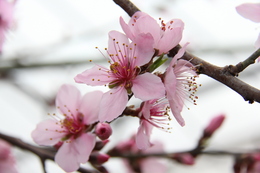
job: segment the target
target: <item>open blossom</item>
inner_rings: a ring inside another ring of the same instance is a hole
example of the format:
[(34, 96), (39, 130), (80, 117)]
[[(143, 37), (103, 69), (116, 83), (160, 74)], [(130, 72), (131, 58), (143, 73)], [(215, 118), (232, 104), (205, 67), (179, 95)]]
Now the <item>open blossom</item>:
[(135, 40), (135, 42), (130, 43), (126, 35), (116, 31), (111, 31), (109, 34), (109, 43), (107, 51), (108, 50), (110, 67), (108, 68), (98, 65), (79, 74), (75, 77), (75, 81), (79, 83), (84, 83), (88, 85), (94, 86), (107, 84), (111, 90), (105, 93), (102, 98), (99, 115), (99, 120), (103, 122), (104, 121), (110, 121), (119, 116), (123, 111), (128, 101), (128, 95), (133, 93), (135, 97), (140, 99), (144, 101), (147, 100), (163, 97), (165, 94), (165, 89), (163, 84), (160, 78), (155, 75), (150, 73), (146, 73), (140, 74), (140, 66), (148, 63), (151, 59), (154, 53), (154, 50), (152, 46), (153, 42), (154, 42), (151, 34), (141, 34), (139, 38)]
[(194, 96), (195, 93), (197, 88), (197, 84), (194, 82), (195, 78), (193, 77), (197, 76), (196, 72), (193, 69), (193, 65), (188, 61), (180, 59), (178, 58), (181, 58), (185, 52), (186, 46), (189, 44), (185, 44), (173, 58), (170, 63), (169, 67), (167, 68), (165, 73), (164, 82), (166, 90), (166, 96), (170, 104), (170, 107), (173, 114), (178, 123), (182, 126), (184, 126), (185, 122), (181, 115), (181, 112), (183, 108), (185, 99), (189, 98), (193, 100), (195, 105), (196, 98), (198, 97)]
[(0, 173), (18, 173), (17, 168), (16, 170), (15, 159), (13, 155), (12, 156), (11, 148), (10, 144), (9, 144), (3, 140), (0, 140)]
[[(236, 7), (237, 12), (242, 16), (245, 18), (250, 20), (254, 22), (260, 23), (260, 3), (244, 3), (246, 4), (242, 4)], [(257, 48), (260, 48), (260, 32), (257, 40), (255, 43), (255, 47)]]
[(0, 0), (0, 52), (2, 51), (2, 47), (5, 39), (5, 33), (7, 29), (9, 29), (13, 21), (14, 4), (14, 2), (10, 2), (7, 0)]
[(150, 137), (153, 127), (156, 127), (166, 131), (170, 129), (169, 126), (169, 120), (171, 120), (168, 114), (169, 109), (169, 105), (168, 101), (164, 98), (158, 100), (156, 99), (151, 100), (143, 102), (141, 108), (139, 115), (140, 121), (140, 126), (137, 133), (136, 138), (136, 145), (138, 148), (143, 150), (148, 148), (152, 146), (151, 142), (150, 141)]
[(42, 122), (38, 124), (36, 128), (32, 133), (32, 137), (35, 142), (40, 145), (44, 145), (48, 146), (59, 145), (59, 149), (55, 157), (55, 160), (61, 168), (68, 172), (76, 171), (79, 167), (80, 163), (84, 163), (88, 161), (90, 155), (95, 145), (96, 137), (95, 135), (88, 131), (92, 129), (92, 124), (98, 121), (98, 113), (100, 101), (103, 93), (100, 91), (94, 91), (81, 96), (79, 90), (73, 86), (69, 85), (63, 85), (60, 89), (57, 95), (56, 100), (56, 105), (62, 116), (60, 119), (58, 115), (53, 114), (53, 119), (49, 119)]
[(171, 49), (178, 45), (182, 38), (182, 34), (184, 27), (184, 23), (179, 19), (173, 19), (165, 24), (163, 20), (161, 22), (161, 27), (157, 22), (157, 21), (147, 14), (143, 12), (138, 11), (133, 15), (128, 24), (127, 25), (121, 16), (120, 21), (120, 23), (123, 30), (128, 37), (133, 41), (135, 41), (141, 34), (145, 34), (150, 33), (154, 39), (154, 42), (153, 47), (158, 50), (159, 50), (159, 55), (163, 53), (166, 53)]

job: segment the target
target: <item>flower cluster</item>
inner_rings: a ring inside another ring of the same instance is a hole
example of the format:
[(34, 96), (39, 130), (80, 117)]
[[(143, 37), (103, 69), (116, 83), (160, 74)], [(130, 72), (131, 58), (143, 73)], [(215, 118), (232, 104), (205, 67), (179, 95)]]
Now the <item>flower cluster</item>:
[[(147, 14), (142, 12), (136, 12), (127, 25), (121, 17), (120, 23), (124, 32), (110, 31), (109, 34), (108, 48), (106, 48), (107, 55), (108, 67), (103, 66), (96, 64), (90, 69), (85, 70), (74, 78), (77, 83), (83, 83), (92, 86), (96, 86), (103, 85), (108, 86), (110, 90), (104, 93), (97, 91), (85, 94), (82, 98), (79, 91), (75, 87), (68, 85), (63, 85), (59, 91), (56, 100), (56, 105), (61, 115), (51, 114), (53, 118), (40, 123), (32, 133), (32, 137), (37, 144), (54, 146), (59, 149), (54, 160), (67, 172), (78, 170), (80, 163), (91, 162), (95, 162), (90, 159), (100, 155), (95, 148), (97, 137), (101, 140), (107, 140), (112, 133), (110, 123), (123, 114), (129, 100), (133, 96), (142, 101), (139, 108), (134, 109), (131, 115), (140, 119), (140, 126), (137, 132), (135, 139), (136, 146), (140, 149), (144, 150), (154, 146), (150, 141), (150, 137), (153, 127), (168, 131), (171, 129), (170, 122), (171, 118), (170, 109), (175, 118), (181, 126), (186, 125), (181, 115), (185, 100), (190, 98), (195, 104), (197, 85), (195, 81), (196, 73), (192, 64), (188, 61), (181, 59), (188, 44), (185, 44), (172, 59), (167, 69), (163, 72), (154, 72), (154, 70), (167, 61), (164, 57), (171, 49), (178, 45), (182, 37), (182, 33), (184, 26), (183, 22), (178, 19), (173, 19), (167, 23), (161, 20), (161, 26), (151, 17)], [(103, 160), (108, 160), (109, 156), (105, 156)]]

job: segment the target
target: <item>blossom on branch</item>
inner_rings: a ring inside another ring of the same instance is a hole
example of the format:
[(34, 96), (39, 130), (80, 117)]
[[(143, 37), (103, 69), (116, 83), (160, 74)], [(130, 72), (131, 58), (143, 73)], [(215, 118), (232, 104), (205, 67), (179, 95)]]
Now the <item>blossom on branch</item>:
[[(126, 168), (128, 173), (138, 172), (145, 173), (163, 173), (167, 172), (167, 166), (164, 159), (156, 157), (152, 157), (140, 158), (127, 158), (123, 159), (123, 162)], [(164, 152), (164, 148), (163, 144), (159, 141), (154, 141), (152, 146), (146, 150), (140, 150), (136, 145), (135, 138), (137, 137), (134, 135), (129, 139), (125, 141), (120, 142), (120, 143), (108, 152), (111, 155), (131, 155), (154, 154), (162, 153)]]
[(152, 144), (150, 141), (150, 137), (153, 127), (156, 127), (163, 130), (167, 131), (172, 128), (169, 127), (169, 122), (171, 119), (169, 115), (168, 116), (169, 109), (169, 105), (168, 101), (164, 98), (160, 99), (155, 99), (143, 102), (138, 116), (139, 116), (140, 120), (140, 126), (136, 135), (136, 146), (140, 149), (144, 150), (152, 146)]
[[(260, 3), (244, 3), (246, 4), (242, 4), (236, 7), (236, 11), (242, 16), (245, 18), (257, 23), (260, 23)], [(255, 43), (255, 47), (257, 48), (260, 48), (260, 32), (257, 40)]]
[(157, 49), (159, 51), (158, 54), (159, 55), (166, 53), (173, 48), (178, 45), (182, 38), (182, 34), (184, 27), (184, 23), (179, 19), (173, 19), (165, 24), (163, 20), (161, 20), (161, 27), (157, 22), (157, 21), (147, 14), (143, 12), (138, 11), (133, 15), (128, 24), (127, 25), (121, 16), (120, 19), (120, 23), (123, 30), (127, 36), (129, 38), (133, 41), (134, 41), (140, 37), (140, 35), (145, 34), (151, 34), (154, 40), (153, 48)]
[(81, 163), (87, 162), (96, 142), (96, 136), (90, 132), (93, 128), (93, 124), (98, 121), (98, 112), (101, 98), (103, 93), (100, 91), (94, 91), (81, 96), (79, 90), (73, 86), (69, 85), (63, 85), (60, 89), (57, 95), (56, 100), (56, 105), (62, 116), (61, 118), (55, 114), (52, 115), (53, 119), (49, 119), (42, 122), (38, 124), (36, 128), (32, 133), (32, 137), (35, 142), (40, 145), (53, 146), (55, 145), (59, 147), (57, 154), (55, 156), (55, 160), (61, 168), (68, 172), (76, 171), (79, 167)]
[(18, 173), (17, 168), (16, 170), (15, 159), (13, 155), (12, 156), (11, 148), (10, 144), (9, 144), (3, 140), (0, 140), (0, 173)]
[(133, 42), (130, 43), (126, 35), (116, 31), (111, 31), (109, 34), (109, 43), (107, 51), (109, 56), (109, 61), (110, 67), (108, 68), (98, 65), (96, 65), (92, 68), (87, 70), (80, 74), (75, 77), (75, 81), (79, 83), (84, 83), (88, 85), (94, 86), (107, 84), (111, 90), (105, 93), (102, 98), (100, 107), (101, 107), (99, 114), (99, 120), (102, 122), (107, 121), (111, 121), (116, 118), (122, 113), (126, 106), (128, 101), (128, 95), (134, 94), (135, 97), (140, 99), (144, 101), (162, 97), (165, 95), (165, 89), (163, 84), (160, 78), (154, 74), (148, 73), (141, 73), (141, 68), (139, 67), (146, 64), (150, 61), (154, 54), (154, 50), (152, 46), (154, 41), (151, 34), (140, 34), (140, 37)]
[(0, 52), (1, 54), (3, 44), (5, 39), (5, 32), (10, 28), (13, 21), (13, 17), (14, 7), (15, 2), (10, 2), (7, 0), (0, 0)]
[(197, 96), (194, 95), (197, 90), (197, 85), (195, 81), (195, 77), (197, 76), (196, 72), (194, 71), (194, 67), (190, 62), (186, 60), (180, 59), (183, 55), (185, 52), (186, 46), (189, 44), (185, 44), (179, 51), (172, 59), (169, 66), (164, 74), (164, 83), (166, 90), (166, 96), (169, 101), (170, 107), (173, 114), (178, 123), (182, 126), (184, 126), (185, 122), (181, 115), (181, 112), (183, 108), (185, 99), (186, 99), (190, 98), (194, 103), (196, 106), (196, 102)]

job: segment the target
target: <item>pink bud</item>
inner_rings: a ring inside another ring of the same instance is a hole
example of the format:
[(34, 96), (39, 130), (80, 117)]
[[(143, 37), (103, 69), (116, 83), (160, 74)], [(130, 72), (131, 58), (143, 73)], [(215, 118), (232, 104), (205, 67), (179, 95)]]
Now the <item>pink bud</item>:
[(100, 153), (95, 151), (93, 152), (92, 152), (90, 156), (89, 161), (90, 162), (95, 165), (100, 165), (106, 162), (110, 157), (109, 155)]
[(194, 163), (194, 157), (189, 153), (181, 153), (177, 154), (174, 154), (174, 156), (172, 158), (180, 163), (188, 165), (193, 165)]
[(214, 117), (210, 122), (204, 131), (204, 134), (208, 135), (206, 136), (211, 136), (222, 124), (225, 118), (225, 117), (224, 115), (221, 115)]
[(96, 135), (102, 140), (105, 140), (109, 138), (112, 133), (112, 129), (110, 125), (107, 123), (98, 123), (95, 130)]
[(0, 160), (3, 160), (8, 159), (9, 155), (10, 157), (11, 151), (11, 146), (6, 142), (2, 140), (0, 140)]

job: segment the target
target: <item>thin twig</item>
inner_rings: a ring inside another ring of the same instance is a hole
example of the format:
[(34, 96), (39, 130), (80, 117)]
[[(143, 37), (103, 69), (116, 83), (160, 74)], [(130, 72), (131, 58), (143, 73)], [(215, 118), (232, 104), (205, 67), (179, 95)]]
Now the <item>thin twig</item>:
[(112, 0), (118, 5), (131, 17), (135, 12), (140, 11), (131, 1), (127, 0)]
[(255, 61), (258, 57), (259, 59), (260, 53), (260, 48), (257, 50), (250, 56), (245, 60), (242, 62), (240, 62), (236, 65), (235, 66), (231, 65), (227, 68), (229, 68), (229, 72), (235, 76), (239, 76), (237, 75), (250, 65), (255, 63)]
[[(31, 152), (38, 156), (41, 160), (42, 164), (47, 159), (55, 161), (54, 160), (54, 156), (55, 158), (56, 151), (52, 150), (49, 148), (44, 148), (35, 146), (22, 141), (23, 140), (13, 137), (0, 133), (0, 138), (6, 141), (14, 146), (18, 147), (20, 148)], [(93, 170), (89, 170), (82, 168), (80, 168), (76, 171), (83, 173), (97, 173), (97, 171)], [(43, 166), (44, 168), (44, 163)], [(45, 171), (45, 168), (44, 169)]]

